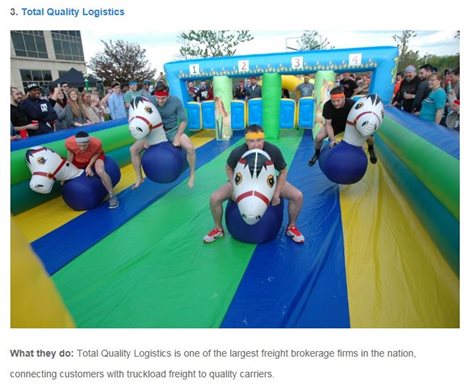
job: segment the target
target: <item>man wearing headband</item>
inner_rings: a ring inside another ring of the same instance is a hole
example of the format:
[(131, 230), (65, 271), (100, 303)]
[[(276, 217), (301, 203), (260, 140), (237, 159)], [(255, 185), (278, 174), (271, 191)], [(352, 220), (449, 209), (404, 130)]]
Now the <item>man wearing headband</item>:
[(113, 187), (110, 177), (105, 170), (104, 162), (105, 158), (101, 142), (98, 138), (90, 137), (88, 133), (84, 131), (77, 132), (77, 134), (66, 139), (65, 144), (67, 151), (67, 160), (73, 163), (77, 168), (84, 169), (87, 176), (93, 176), (95, 171), (100, 178), (102, 183), (109, 194), (109, 208), (113, 209), (118, 207), (119, 203), (117, 196), (114, 194)]
[(259, 149), (268, 153), (274, 164), (275, 168), (279, 173), (277, 180), (277, 185), (271, 203), (274, 206), (280, 203), (281, 198), (287, 198), (289, 201), (288, 209), (289, 219), (285, 234), (290, 237), (295, 243), (304, 243), (304, 237), (296, 226), (296, 221), (301, 209), (303, 201), (303, 195), (301, 191), (287, 181), (287, 165), (279, 148), (271, 143), (265, 141), (263, 129), (257, 125), (251, 125), (246, 128), (245, 134), (246, 142), (232, 151), (227, 159), (226, 168), (226, 174), (229, 180), (211, 195), (210, 202), (210, 208), (213, 218), (215, 226), (208, 234), (202, 238), (205, 243), (213, 243), (216, 239), (224, 236), (224, 231), (222, 223), (223, 207), (223, 203), (227, 200), (232, 198), (233, 192), (233, 188), (231, 182), (234, 176), (234, 170), (241, 157), (246, 151), (254, 149)]
[[(157, 108), (162, 119), (163, 125), (168, 141), (172, 142), (174, 147), (181, 147), (185, 150), (190, 172), (188, 183), (188, 188), (193, 188), (195, 176), (195, 158), (196, 160), (195, 150), (189, 137), (184, 132), (187, 125), (187, 119), (185, 111), (179, 98), (169, 95), (168, 89), (160, 80), (156, 86), (155, 97), (157, 101)], [(136, 183), (132, 186), (132, 190), (138, 188), (144, 181), (141, 168), (141, 153), (147, 145), (146, 139), (137, 141), (130, 148), (132, 164), (136, 173)]]
[[(315, 164), (319, 157), (323, 141), (327, 136), (330, 140), (330, 147), (334, 146), (336, 141), (335, 136), (340, 133), (344, 132), (348, 115), (352, 107), (356, 101), (350, 98), (346, 98), (342, 87), (338, 86), (330, 90), (330, 99), (324, 104), (322, 114), (325, 119), (325, 125), (321, 127), (321, 128), (314, 140), (315, 152), (311, 159), (308, 161), (308, 165), (312, 166)], [(373, 137), (369, 137), (367, 140), (371, 163), (375, 164), (377, 160), (374, 149), (374, 141)]]

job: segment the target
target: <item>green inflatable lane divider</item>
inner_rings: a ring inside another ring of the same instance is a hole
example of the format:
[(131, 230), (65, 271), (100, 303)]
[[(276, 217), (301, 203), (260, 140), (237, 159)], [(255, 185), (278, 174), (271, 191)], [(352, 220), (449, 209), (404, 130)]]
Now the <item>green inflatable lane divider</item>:
[(318, 133), (323, 125), (323, 106), (329, 99), (329, 93), (331, 89), (335, 86), (335, 71), (318, 71), (315, 76), (314, 92), (315, 98), (315, 124), (312, 130), (312, 136), (315, 138)]
[[(128, 125), (123, 125), (106, 129), (102, 131), (93, 132), (93, 136), (98, 138), (102, 141), (104, 150), (106, 154), (114, 150), (130, 145), (135, 141), (128, 131)], [(26, 180), (29, 180), (31, 175), (26, 163), (25, 158), (26, 149), (23, 149), (11, 152), (11, 185), (14, 185)], [(52, 149), (65, 158), (67, 154), (64, 144), (65, 139), (63, 139), (49, 143), (43, 144), (43, 146)]]
[[(217, 99), (221, 99), (225, 112), (230, 116), (231, 108), (231, 101), (233, 97), (233, 86), (231, 78), (227, 76), (213, 76), (213, 89), (215, 101), (215, 112), (220, 112), (216, 107)], [(224, 120), (224, 117), (220, 117), (215, 113), (216, 127), (216, 139), (219, 140), (228, 139), (232, 137), (232, 131), (230, 123), (231, 122), (229, 119), (229, 125), (227, 125), (227, 120)]]
[(460, 193), (460, 168), (459, 161), (391, 119), (386, 117), (378, 134), (382, 139), (390, 148), (403, 162), (422, 182), (435, 197), (447, 208), (454, 218), (459, 219)]
[(278, 73), (264, 73), (263, 76), (262, 99), (262, 112), (263, 128), (267, 139), (278, 139), (280, 134), (280, 104), (282, 92), (282, 86), (281, 75)]

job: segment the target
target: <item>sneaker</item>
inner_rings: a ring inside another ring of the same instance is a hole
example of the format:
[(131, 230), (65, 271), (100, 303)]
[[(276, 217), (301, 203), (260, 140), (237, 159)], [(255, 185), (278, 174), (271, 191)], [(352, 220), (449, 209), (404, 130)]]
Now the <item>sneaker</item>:
[(368, 152), (370, 156), (370, 161), (372, 164), (376, 164), (378, 159), (377, 159), (374, 149), (368, 149)]
[(206, 243), (211, 243), (215, 241), (216, 239), (224, 236), (224, 230), (221, 230), (216, 227), (209, 232), (209, 233), (203, 237), (203, 241)]
[(114, 209), (118, 207), (119, 205), (119, 201), (116, 195), (114, 194), (110, 195), (109, 196), (109, 209)]
[(287, 228), (286, 235), (292, 238), (293, 241), (297, 243), (304, 243), (304, 237), (301, 233), (296, 226), (292, 226)]
[(308, 162), (308, 166), (310, 166), (310, 167), (314, 165), (318, 159), (319, 158), (319, 154), (316, 152), (315, 152), (311, 159)]

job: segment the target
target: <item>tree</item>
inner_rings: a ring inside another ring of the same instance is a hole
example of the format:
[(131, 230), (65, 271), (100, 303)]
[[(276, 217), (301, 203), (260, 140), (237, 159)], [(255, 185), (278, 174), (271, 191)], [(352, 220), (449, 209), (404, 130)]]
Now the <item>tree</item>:
[(414, 65), (419, 59), (419, 55), (418, 51), (413, 51), (409, 49), (409, 42), (410, 38), (417, 36), (416, 32), (412, 30), (403, 30), (401, 35), (393, 35), (392, 37), (396, 43), (399, 50), (399, 54), (398, 71), (404, 71), (405, 67), (411, 64)]
[(179, 52), (184, 58), (231, 56), (235, 54), (236, 50), (236, 46), (243, 42), (246, 42), (255, 39), (249, 32), (244, 30), (231, 31), (219, 30), (221, 31), (200, 30), (199, 31), (192, 30), (181, 32), (178, 37), (182, 45)]
[(306, 50), (316, 50), (331, 49), (335, 47), (331, 46), (327, 38), (323, 38), (317, 31), (311, 30), (305, 30), (302, 35), (297, 42), (299, 46), (299, 50), (305, 51)]
[(103, 51), (98, 53), (92, 58), (88, 64), (88, 68), (91, 69), (95, 76), (103, 79), (105, 84), (110, 84), (114, 81), (124, 83), (134, 79), (140, 80), (153, 78), (156, 72), (150, 68), (150, 64), (145, 55), (146, 50), (141, 48), (138, 44), (126, 42), (122, 40), (105, 42), (101, 40), (105, 47)]

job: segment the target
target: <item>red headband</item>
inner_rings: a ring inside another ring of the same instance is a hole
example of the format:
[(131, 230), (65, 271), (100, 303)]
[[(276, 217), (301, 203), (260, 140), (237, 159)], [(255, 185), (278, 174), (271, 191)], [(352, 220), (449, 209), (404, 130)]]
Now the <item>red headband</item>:
[(337, 100), (345, 97), (345, 94), (343, 93), (339, 93), (335, 94), (331, 94), (330, 96), (331, 100)]
[(156, 91), (155, 94), (157, 97), (165, 97), (169, 96), (169, 92), (166, 90), (160, 90), (162, 91)]

